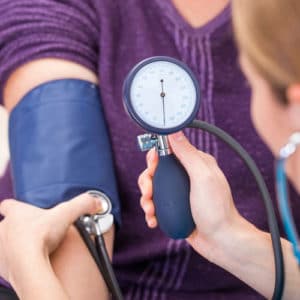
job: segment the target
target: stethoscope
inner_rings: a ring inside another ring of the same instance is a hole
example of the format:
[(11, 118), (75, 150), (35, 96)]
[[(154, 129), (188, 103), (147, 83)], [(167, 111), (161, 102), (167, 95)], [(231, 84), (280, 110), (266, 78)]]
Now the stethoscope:
[(111, 202), (109, 198), (106, 194), (100, 191), (92, 190), (87, 192), (90, 196), (97, 198), (101, 204), (101, 208), (96, 214), (92, 215), (86, 215), (81, 217), (76, 221), (74, 225), (78, 230), (81, 236), (94, 260), (108, 288), (114, 299), (119, 300), (123, 299), (121, 291), (111, 264), (109, 256), (106, 247), (103, 235), (110, 230), (113, 224), (114, 220), (112, 213), (111, 215), (112, 206)]
[[(140, 135), (137, 139), (140, 150), (147, 151), (154, 147), (159, 155), (159, 161), (153, 179), (153, 199), (157, 218), (160, 229), (169, 237), (175, 239), (182, 239), (187, 237), (191, 234), (195, 227), (191, 211), (189, 198), (190, 194), (190, 183), (189, 178), (185, 170), (174, 155), (169, 145), (167, 135), (181, 130), (187, 127), (200, 129), (206, 131), (222, 140), (238, 154), (252, 173), (258, 185), (266, 210), (274, 254), (275, 268), (275, 285), (273, 299), (281, 299), (284, 286), (284, 266), (279, 231), (271, 198), (262, 176), (253, 160), (240, 144), (220, 128), (208, 123), (195, 120), (200, 106), (200, 88), (195, 76), (191, 70), (183, 63), (173, 58), (161, 56), (146, 59), (136, 65), (127, 75), (123, 88), (123, 97), (125, 109), (129, 115), (147, 133)], [(93, 195), (103, 200), (103, 212), (93, 216), (84, 216), (75, 224), (93, 257), (114, 299), (123, 299), (121, 292), (109, 260), (102, 235), (113, 223), (110, 201), (105, 195), (94, 191)], [(286, 187), (284, 183), (284, 160), (280, 160), (278, 169), (279, 181), (282, 192), (281, 198), (286, 202)], [(96, 244), (92, 242), (90, 235), (94, 236)]]
[(280, 150), (279, 157), (276, 163), (276, 183), (278, 203), (279, 209), (284, 227), (288, 240), (291, 242), (293, 249), (294, 254), (297, 260), (298, 264), (300, 264), (300, 250), (299, 239), (290, 206), (287, 182), (285, 168), (287, 160), (290, 156), (294, 154), (297, 148), (300, 144), (300, 133), (297, 132), (292, 135), (289, 140), (287, 144)]

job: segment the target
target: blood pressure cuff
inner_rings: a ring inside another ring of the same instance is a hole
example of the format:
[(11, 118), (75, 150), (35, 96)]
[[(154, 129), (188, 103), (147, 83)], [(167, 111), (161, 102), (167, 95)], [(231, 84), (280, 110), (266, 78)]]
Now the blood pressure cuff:
[(43, 208), (50, 208), (63, 201), (69, 200), (75, 196), (88, 190), (98, 190), (104, 192), (112, 201), (112, 210), (116, 223), (120, 226), (120, 204), (114, 170), (112, 151), (100, 98), (99, 88), (95, 85), (85, 81), (73, 79), (51, 81), (41, 85), (32, 90), (23, 98), (12, 112), (9, 121), (9, 134), (12, 171), (15, 194), (16, 198), (27, 203)]

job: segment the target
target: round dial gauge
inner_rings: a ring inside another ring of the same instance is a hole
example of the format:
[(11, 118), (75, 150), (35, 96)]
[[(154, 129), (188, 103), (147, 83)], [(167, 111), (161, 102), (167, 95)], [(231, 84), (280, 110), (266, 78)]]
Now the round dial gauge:
[(199, 109), (200, 101), (200, 92), (198, 83), (195, 77), (189, 68), (181, 62), (175, 59), (168, 57), (153, 57), (143, 61), (133, 68), (127, 77), (124, 84), (124, 104), (130, 116), (142, 127), (148, 131), (158, 134), (169, 134), (180, 130), (193, 121)]

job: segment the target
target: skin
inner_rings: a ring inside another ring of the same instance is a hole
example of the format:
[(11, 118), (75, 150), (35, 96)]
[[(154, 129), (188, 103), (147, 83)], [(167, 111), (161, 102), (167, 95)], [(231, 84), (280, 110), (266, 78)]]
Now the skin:
[[(77, 231), (72, 225), (67, 231), (62, 242), (59, 246), (51, 255), (50, 260), (58, 280), (70, 299), (74, 300), (89, 299), (108, 299), (108, 292), (105, 284), (99, 272), (97, 267)], [(48, 59), (36, 60), (24, 65), (16, 70), (10, 77), (5, 85), (4, 94), (4, 103), (9, 113), (28, 91), (42, 83), (55, 79), (72, 78), (80, 79), (92, 82), (97, 84), (98, 80), (97, 76), (83, 66), (64, 60), (48, 58)], [(112, 254), (114, 237), (114, 227), (109, 232), (104, 235), (108, 252), (112, 258)], [(29, 255), (20, 247), (17, 249), (22, 249), (19, 255), (22, 258), (24, 254)], [(5, 243), (7, 248), (14, 248), (14, 244)], [(46, 269), (40, 271), (39, 277), (44, 276)], [(18, 296), (23, 299), (22, 290), (17, 290), (19, 292)], [(43, 299), (33, 295), (31, 299)], [(50, 296), (54, 289), (48, 288)], [(53, 296), (51, 299), (61, 299)], [(15, 236), (11, 230), (11, 236)], [(24, 283), (20, 282), (21, 286)]]
[[(0, 256), (1, 266), (8, 265), (11, 275), (6, 278), (12, 281), (13, 285), (21, 299), (70, 299), (108, 299), (107, 290), (97, 268), (75, 229), (71, 225), (59, 237), (58, 247), (45, 252), (41, 250), (41, 242), (48, 238), (38, 235), (38, 240), (31, 234), (17, 244), (9, 237), (18, 234), (19, 222), (24, 225), (22, 218), (16, 218), (12, 210), (18, 207), (13, 205), (9, 212), (3, 211), (6, 220), (0, 226), (0, 231), (3, 227), (2, 232), (6, 232), (5, 224), (14, 224), (9, 230), (5, 240), (0, 241), (1, 247), (5, 248), (5, 253), (15, 252), (16, 256), (12, 257)], [(85, 80), (95, 83), (99, 83), (99, 77), (86, 68), (73, 62), (58, 59), (49, 58), (32, 61), (18, 68), (9, 78), (5, 84), (4, 93), (4, 104), (9, 112), (15, 107), (26, 93), (38, 85), (51, 80), (67, 78), (76, 78)], [(194, 0), (185, 1), (181, 0), (173, 0), (176, 9), (191, 26), (198, 27), (204, 24), (216, 16), (230, 2), (227, 0), (218, 0), (214, 1)], [(104, 236), (109, 254), (112, 255), (114, 235), (114, 229)], [(32, 219), (36, 212), (28, 207), (28, 219)], [(31, 231), (35, 232), (37, 224), (33, 223), (24, 234)], [(31, 278), (25, 276), (26, 271), (31, 270), (35, 264), (35, 272), (30, 272)], [(20, 258), (26, 252), (26, 261)], [(69, 206), (70, 214), (73, 208)], [(51, 220), (47, 219), (49, 223), (53, 224)], [(49, 231), (45, 234), (52, 235)], [(27, 242), (32, 239), (32, 243)], [(25, 243), (28, 247), (24, 248)], [(22, 207), (25, 211), (27, 208)]]
[(186, 21), (188, 23), (195, 28), (200, 27), (204, 25), (219, 14), (230, 2), (227, 0), (216, 0), (212, 1), (202, 0), (172, 0), (173, 4), (178, 11)]
[[(0, 224), (0, 248), (1, 275), (10, 281), (22, 299), (96, 299), (103, 290), (97, 280), (97, 275), (92, 273), (95, 269), (88, 257), (79, 238), (69, 225), (80, 215), (94, 209), (86, 206), (79, 211), (77, 205), (60, 206), (52, 210), (45, 211), (10, 200), (1, 204), (0, 211), (5, 217), (5, 221)], [(187, 240), (197, 252), (235, 275), (270, 299), (273, 290), (274, 272), (270, 238), (269, 234), (260, 231), (240, 216), (234, 206), (229, 186), (223, 174), (212, 157), (193, 148), (181, 133), (170, 137), (170, 143), (175, 153), (187, 170), (192, 182), (191, 197), (191, 207), (197, 228)], [(299, 130), (299, 121), (300, 85), (295, 84), (287, 88), (288, 106), (283, 106), (274, 100), (271, 90), (263, 79), (258, 76), (242, 54), (242, 65), (253, 89), (252, 117), (258, 131), (275, 155), (293, 131)], [(6, 107), (11, 110), (26, 92), (37, 85), (49, 80), (68, 77), (84, 79), (93, 82), (98, 82), (97, 76), (81, 66), (69, 62), (51, 59), (46, 59), (32, 62), (18, 69), (7, 82), (4, 95)], [(157, 157), (153, 151), (148, 154), (148, 169), (140, 176), (139, 183), (142, 193), (141, 204), (146, 213), (146, 219), (150, 227), (157, 226), (152, 198), (152, 178), (157, 162)], [(195, 1), (174, 1), (175, 6), (193, 27), (201, 26), (219, 11), (227, 1), (214, 1), (212, 6), (219, 4), (218, 8), (206, 16), (203, 9), (204, 1), (198, 1), (199, 7)], [(282, 243), (287, 271), (287, 277), (284, 298), (289, 299), (298, 299), (299, 274), (289, 243), (282, 239)], [(300, 188), (294, 178), (298, 178), (299, 168), (298, 153), (291, 158), (288, 168), (288, 174), (299, 192)], [(88, 294), (80, 287), (85, 286), (75, 274), (84, 275), (86, 271), (89, 276), (89, 290), (96, 294)], [(26, 260), (20, 258), (19, 248), (26, 254)], [(75, 256), (70, 255), (69, 247), (73, 246)], [(79, 269), (71, 269), (79, 261)], [(112, 235), (106, 240), (112, 244)], [(24, 230), (24, 222), (30, 226)], [(17, 235), (20, 239), (11, 239)], [(27, 272), (34, 267), (34, 272)], [(87, 206), (87, 199), (83, 200)], [(85, 271), (83, 265), (87, 265)]]
[(0, 208), (0, 213), (6, 218), (0, 224), (0, 275), (10, 282), (22, 300), (43, 299), (41, 300), (60, 299), (62, 300), (71, 298), (67, 290), (63, 286), (51, 265), (49, 257), (61, 244), (63, 239), (73, 222), (80, 216), (84, 214), (95, 214), (101, 207), (101, 203), (87, 194), (83, 194), (73, 199), (59, 205), (49, 210), (42, 209), (23, 203), (13, 200), (6, 200), (1, 203)]
[[(295, 132), (300, 131), (300, 122), (299, 118), (300, 112), (300, 84), (294, 84), (289, 86), (286, 91), (286, 97), (288, 101), (287, 105), (282, 104), (274, 95), (267, 82), (258, 74), (245, 55), (241, 53), (240, 58), (240, 62), (244, 72), (252, 88), (251, 111), (252, 120), (255, 127), (260, 136), (273, 153), (275, 157), (278, 156), (281, 147), (286, 144), (290, 136)], [(293, 156), (289, 158), (287, 165), (287, 173), (289, 178), (292, 182), (296, 190), (300, 193), (300, 184), (298, 180), (300, 173), (300, 161), (299, 150)]]
[[(213, 157), (194, 148), (188, 141), (182, 133), (177, 133), (168, 137), (172, 148), (172, 149), (189, 174), (191, 185), (190, 198), (192, 213), (196, 226), (195, 230), (187, 240), (198, 253), (210, 261), (222, 267), (242, 280), (267, 298), (271, 298), (274, 287), (274, 265), (270, 234), (260, 230), (241, 216), (235, 207), (229, 185), (224, 175)], [(275, 97), (266, 81), (259, 75), (243, 53), (241, 53), (241, 64), (252, 88), (251, 115), (256, 128), (259, 133), (275, 155), (286, 142), (291, 134), (300, 130), (300, 84), (291, 85), (287, 90), (288, 105), (283, 105)], [(155, 209), (152, 199), (152, 180), (158, 161), (157, 151), (151, 150), (147, 156), (147, 168), (140, 176), (138, 182), (142, 194), (140, 202), (145, 214), (146, 222), (150, 228), (154, 228), (158, 225), (155, 215)], [(281, 239), (286, 269), (286, 279), (283, 299), (299, 299), (300, 295), (299, 289), (300, 275), (296, 261), (293, 255), (290, 243), (286, 239)], [(299, 153), (290, 158), (288, 169), (288, 174), (299, 193), (300, 184), (297, 180), (300, 169)]]
[[(2, 203), (0, 211), (6, 217), (0, 226), (0, 248), (1, 275), (12, 283), (21, 299), (96, 299), (104, 289), (97, 280), (97, 275), (92, 273), (95, 268), (83, 248), (80, 240), (69, 226), (80, 214), (94, 211), (95, 204), (88, 205), (88, 200), (84, 199), (80, 204), (74, 200), (50, 210), (46, 211), (10, 200)], [(225, 177), (212, 157), (193, 148), (181, 133), (170, 137), (170, 143), (175, 153), (187, 170), (191, 180), (191, 207), (197, 228), (187, 240), (197, 252), (235, 275), (267, 297), (271, 298), (274, 282), (274, 272), (270, 236), (258, 229), (241, 217), (234, 206), (230, 189)], [(255, 71), (245, 57), (241, 54), (243, 67), (253, 89), (252, 117), (258, 131), (275, 155), (292, 132), (300, 129), (299, 118), (300, 85), (295, 84), (287, 88), (288, 106), (283, 106), (276, 102), (268, 85)], [(97, 77), (88, 70), (70, 62), (50, 59), (32, 62), (18, 69), (8, 80), (5, 91), (5, 105), (10, 111), (28, 90), (39, 84), (48, 80), (68, 77), (84, 79), (97, 83)], [(138, 180), (142, 193), (141, 204), (146, 213), (146, 219), (150, 227), (155, 227), (157, 223), (152, 198), (152, 178), (157, 162), (157, 157), (152, 150), (147, 159), (148, 167)], [(284, 299), (299, 299), (298, 287), (300, 282), (298, 270), (288, 242), (282, 238), (282, 244), (285, 258), (287, 278)], [(288, 168), (288, 174), (299, 192), (300, 188), (295, 179), (299, 176), (299, 161), (297, 153), (291, 159)], [(85, 286), (75, 274), (80, 274), (82, 278), (86, 270), (89, 274), (89, 290), (96, 294), (88, 294), (80, 287)], [(202, 22), (197, 23), (192, 13), (182, 10), (182, 14), (194, 27), (201, 26)], [(75, 256), (70, 255), (69, 247), (73, 246)], [(19, 249), (26, 254), (26, 260), (22, 259)], [(79, 269), (71, 269), (79, 261)], [(178, 10), (180, 10), (180, 1), (175, 1)], [(111, 235), (106, 241), (113, 240)], [(48, 257), (53, 253), (51, 262)], [(11, 239), (17, 235), (19, 239)], [(27, 225), (25, 231), (24, 221)]]

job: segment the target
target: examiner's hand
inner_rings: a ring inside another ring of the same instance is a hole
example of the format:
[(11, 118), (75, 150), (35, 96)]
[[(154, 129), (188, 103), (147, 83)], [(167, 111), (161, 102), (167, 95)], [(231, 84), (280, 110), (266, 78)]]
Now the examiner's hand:
[[(198, 150), (190, 144), (184, 135), (180, 132), (169, 136), (169, 141), (173, 151), (187, 171), (190, 178), (191, 185), (190, 198), (192, 214), (196, 225), (196, 229), (187, 240), (198, 252), (204, 255), (201, 243), (199, 241), (203, 242), (216, 240), (218, 236), (226, 234), (232, 223), (240, 217), (234, 205), (229, 185), (223, 173), (220, 169), (214, 157)], [(142, 194), (140, 203), (145, 213), (146, 221), (149, 227), (153, 228), (157, 226), (157, 220), (155, 216), (155, 208), (152, 199), (153, 188), (152, 185), (152, 178), (158, 163), (158, 155), (153, 148), (147, 155), (147, 168), (140, 176), (138, 182)]]
[(62, 203), (51, 209), (46, 210), (13, 200), (4, 200), (0, 206), (0, 212), (5, 218), (0, 224), (0, 276), (9, 281), (14, 274), (26, 268), (28, 272), (34, 271), (34, 266), (28, 270), (28, 261), (32, 262), (36, 258), (43, 256), (45, 260), (49, 260), (49, 255), (59, 246), (71, 224), (81, 215), (91, 213), (95, 213), (101, 208), (101, 204), (93, 197), (91, 197), (87, 194), (83, 194), (67, 202)]

